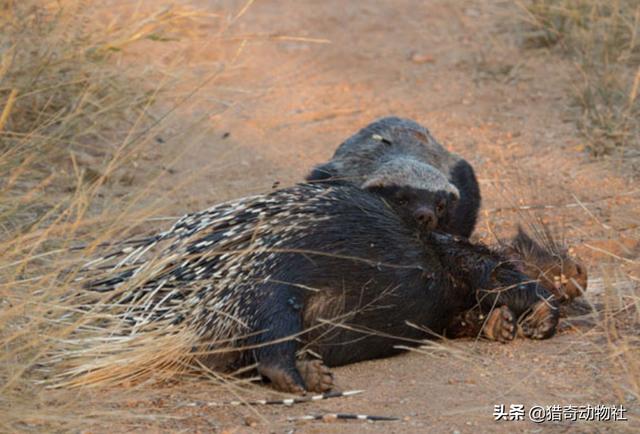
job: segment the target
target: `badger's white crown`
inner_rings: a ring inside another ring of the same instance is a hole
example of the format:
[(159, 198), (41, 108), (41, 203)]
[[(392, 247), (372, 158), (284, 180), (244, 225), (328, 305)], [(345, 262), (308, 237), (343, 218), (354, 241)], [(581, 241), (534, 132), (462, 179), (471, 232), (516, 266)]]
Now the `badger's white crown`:
[(444, 191), (452, 194), (459, 199), (460, 195), (459, 190), (448, 180), (444, 174), (434, 167), (428, 164), (409, 157), (396, 157), (390, 159), (382, 164), (372, 173), (370, 177), (361, 184), (361, 188), (365, 189), (378, 187), (395, 186), (410, 186), (413, 188), (422, 189), (430, 191)]

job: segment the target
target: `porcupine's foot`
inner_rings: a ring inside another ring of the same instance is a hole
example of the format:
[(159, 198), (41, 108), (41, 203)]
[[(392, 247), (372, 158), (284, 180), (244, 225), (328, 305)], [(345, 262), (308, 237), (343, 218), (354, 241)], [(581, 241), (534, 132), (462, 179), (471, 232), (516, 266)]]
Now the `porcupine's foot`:
[(333, 388), (333, 375), (327, 366), (320, 360), (301, 360), (296, 363), (297, 368), (301, 375), (305, 383), (307, 391), (321, 393), (329, 391)]
[(514, 314), (507, 306), (502, 306), (493, 309), (486, 317), (478, 308), (469, 310), (460, 315), (455, 318), (447, 331), (447, 335), (452, 338), (471, 337), (477, 337), (480, 335), (487, 339), (505, 343), (509, 342), (514, 339), (517, 330), (517, 326)]
[(288, 370), (279, 366), (269, 366), (259, 365), (258, 370), (261, 375), (268, 378), (275, 389), (285, 392), (299, 394), (304, 394), (305, 390), (304, 383), (300, 374), (296, 369)]
[(548, 300), (542, 300), (533, 305), (531, 312), (524, 317), (519, 323), (519, 329), (521, 334), (526, 337), (532, 339), (545, 339), (554, 335), (559, 321), (559, 309), (556, 302)]
[(514, 339), (517, 330), (517, 326), (515, 318), (511, 310), (506, 306), (500, 306), (500, 307), (493, 309), (489, 314), (483, 328), (483, 333), (486, 338), (497, 341), (502, 343), (506, 343)]

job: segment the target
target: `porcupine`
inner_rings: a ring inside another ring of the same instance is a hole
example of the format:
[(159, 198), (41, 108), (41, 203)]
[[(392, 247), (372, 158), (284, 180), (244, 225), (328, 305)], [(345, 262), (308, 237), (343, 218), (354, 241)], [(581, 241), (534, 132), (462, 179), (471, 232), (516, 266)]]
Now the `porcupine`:
[(570, 255), (567, 248), (554, 237), (547, 225), (540, 223), (532, 227), (535, 232), (535, 239), (528, 235), (522, 227), (518, 226), (516, 235), (507, 243), (502, 243), (502, 252), (519, 266), (523, 272), (533, 278), (540, 280), (541, 284), (551, 291), (560, 302), (567, 303), (582, 295), (586, 291), (588, 283), (588, 277), (586, 268), (579, 259)]
[[(527, 222), (533, 238), (519, 224), (516, 233), (510, 240), (499, 240), (499, 250), (531, 279), (538, 279), (562, 304), (560, 312), (562, 317), (564, 307), (586, 291), (588, 279), (586, 268), (579, 259), (570, 255), (562, 240), (558, 240), (547, 224), (540, 219)], [(506, 308), (502, 306), (485, 316), (479, 309), (471, 309), (458, 315), (445, 332), (449, 338), (482, 337), (500, 341), (506, 341), (514, 337), (517, 328), (497, 327), (502, 320)], [(357, 395), (363, 391), (356, 390), (341, 392), (329, 392), (317, 395), (277, 400), (235, 401), (215, 405), (284, 405), (289, 406), (297, 403), (315, 401)], [(330, 416), (340, 419), (390, 420), (395, 418), (364, 415), (349, 415), (338, 413)], [(298, 418), (303, 420), (320, 419), (328, 415), (309, 415)], [(507, 317), (514, 317), (510, 312), (506, 312)]]
[[(492, 327), (509, 328), (517, 317), (526, 337), (547, 338), (554, 334), (558, 319), (556, 302), (550, 292), (533, 282), (497, 253), (456, 236), (435, 231), (423, 233), (403, 224), (399, 216), (380, 197), (350, 185), (302, 184), (293, 187), (223, 204), (183, 217), (168, 230), (92, 263), (92, 267), (105, 268), (109, 258), (118, 265), (105, 277), (86, 284), (90, 290), (114, 292), (108, 305), (127, 305), (125, 320), (134, 323), (157, 321), (167, 323), (167, 330), (178, 325), (194, 329), (205, 346), (223, 340), (226, 352), (206, 358), (209, 366), (217, 370), (233, 370), (256, 362), (258, 372), (280, 390), (295, 392), (328, 390), (333, 386), (329, 367), (389, 356), (401, 352), (396, 345), (419, 345), (423, 338), (442, 333), (457, 314), (477, 304), (485, 314), (495, 307), (506, 306), (515, 316), (498, 320)], [(296, 351), (305, 345), (322, 359), (296, 361)], [(144, 256), (153, 250), (161, 262)]]
[(397, 117), (385, 117), (368, 125), (342, 143), (329, 161), (315, 167), (306, 177), (307, 181), (322, 182), (347, 181), (383, 196), (402, 214), (406, 214), (424, 229), (437, 229), (469, 238), (474, 229), (481, 201), (480, 190), (473, 168), (465, 159), (447, 150), (439, 144), (426, 128), (411, 120)]

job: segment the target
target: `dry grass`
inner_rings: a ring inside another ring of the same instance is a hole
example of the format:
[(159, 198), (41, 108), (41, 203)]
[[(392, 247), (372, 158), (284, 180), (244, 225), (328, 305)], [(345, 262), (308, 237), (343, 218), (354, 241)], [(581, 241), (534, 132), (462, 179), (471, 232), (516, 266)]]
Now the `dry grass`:
[(40, 192), (68, 192), (77, 189), (79, 183), (95, 195), (96, 190), (113, 179), (114, 174), (146, 137), (151, 120), (148, 110), (161, 89), (144, 87), (142, 78), (113, 65), (112, 57), (143, 39), (164, 41), (198, 15), (190, 11), (166, 9), (128, 19), (109, 17), (105, 12), (82, 1), (70, 0), (59, 2), (9, 2), (0, 12), (0, 66), (0, 173), (7, 174), (2, 185), (0, 219), (4, 226), (3, 236), (14, 231), (28, 228), (47, 211), (54, 207), (52, 201), (44, 200)]
[[(193, 23), (209, 17), (186, 8), (167, 8), (114, 17), (106, 8), (81, 0), (44, 1), (5, 1), (0, 7), (0, 239), (0, 357), (0, 431), (68, 431), (113, 419), (126, 422), (151, 417), (134, 412), (120, 413), (112, 403), (121, 402), (127, 390), (99, 396), (88, 393), (67, 393), (46, 390), (47, 376), (55, 374), (42, 369), (44, 357), (54, 356), (70, 335), (88, 323), (77, 314), (77, 306), (85, 300), (75, 300), (73, 280), (81, 263), (103, 240), (126, 234), (158, 209), (143, 199), (148, 185), (137, 185), (130, 175), (133, 156), (149, 147), (170, 120), (164, 115), (157, 117), (152, 109), (162, 97), (165, 86), (172, 84), (166, 71), (148, 69), (144, 79), (120, 57), (142, 41), (153, 44), (188, 36)], [(86, 248), (70, 251), (67, 247), (85, 242)], [(150, 185), (158, 174), (146, 170)], [(150, 75), (157, 79), (155, 88), (147, 85)], [(175, 141), (185, 138), (175, 134)]]
[(588, 150), (595, 156), (615, 154), (624, 157), (637, 157), (640, 153), (640, 99), (638, 93), (640, 82), (640, 0), (533, 0), (522, 4), (522, 18), (527, 26), (524, 42), (528, 47), (553, 47), (575, 63), (576, 73), (571, 90), (576, 109), (574, 119), (588, 142)]
[[(521, 19), (527, 24), (523, 43), (530, 48), (548, 48), (571, 60), (575, 67), (569, 90), (574, 104), (573, 119), (587, 142), (587, 150), (594, 156), (610, 155), (621, 159), (637, 170), (640, 153), (640, 52), (640, 0), (532, 0), (521, 3)], [(640, 296), (637, 283), (632, 281), (623, 289), (615, 282), (630, 282), (630, 277), (622, 269), (624, 265), (636, 266), (638, 261), (619, 257), (603, 250), (599, 252), (611, 257), (595, 271), (603, 277), (602, 293), (598, 299), (597, 340), (586, 336), (585, 341), (593, 344), (594, 352), (602, 352), (602, 340), (598, 337), (604, 337), (611, 371), (623, 372), (624, 382), (612, 378), (611, 385), (621, 402), (627, 399), (638, 400), (640, 396), (640, 342), (637, 333)], [(608, 233), (614, 240), (619, 234)], [(628, 217), (633, 221), (638, 220), (636, 215)]]

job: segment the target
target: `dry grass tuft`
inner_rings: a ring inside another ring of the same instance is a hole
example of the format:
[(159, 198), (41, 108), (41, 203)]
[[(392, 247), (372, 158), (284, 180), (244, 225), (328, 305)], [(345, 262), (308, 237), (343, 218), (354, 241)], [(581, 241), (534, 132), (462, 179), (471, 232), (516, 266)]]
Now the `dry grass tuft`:
[(616, 288), (615, 281), (626, 280), (627, 276), (620, 276), (620, 271), (607, 266), (603, 271), (604, 292), (600, 326), (603, 330), (606, 341), (606, 345), (610, 355), (611, 366), (613, 370), (621, 372), (625, 382), (613, 383), (614, 390), (619, 396), (621, 401), (625, 399), (636, 401), (640, 398), (640, 337), (637, 332), (640, 321), (640, 295), (636, 285), (632, 285), (628, 288)]
[[(57, 372), (45, 368), (44, 362), (59, 354), (61, 348), (71, 348), (70, 337), (90, 324), (79, 313), (78, 306), (87, 301), (78, 296), (74, 279), (86, 257), (90, 256), (100, 243), (127, 233), (158, 210), (148, 204), (137, 204), (148, 186), (135, 185), (129, 175), (134, 155), (155, 143), (155, 136), (165, 128), (166, 115), (157, 120), (152, 109), (162, 98), (166, 72), (147, 68), (145, 78), (121, 54), (144, 41), (153, 44), (190, 36), (197, 23), (208, 16), (186, 8), (166, 8), (119, 16), (99, 4), (78, 0), (60, 0), (55, 2), (25, 0), (4, 2), (0, 8), (0, 346), (0, 432), (14, 432), (20, 430), (67, 431), (114, 419), (122, 421), (144, 417), (134, 411), (119, 413), (117, 405), (125, 392), (98, 396), (87, 393), (71, 393), (46, 389)], [(162, 362), (171, 356), (170, 342), (155, 339), (153, 346), (162, 357), (144, 369), (185, 369)], [(130, 363), (143, 366), (133, 344)], [(145, 173), (151, 184), (157, 175), (148, 169)], [(160, 85), (153, 88), (148, 87), (149, 75)], [(77, 243), (86, 243), (84, 249), (68, 250)], [(174, 133), (175, 141), (183, 138)]]
[(81, 331), (74, 334), (85, 337), (75, 337), (59, 345), (60, 353), (47, 358), (47, 366), (55, 367), (55, 376), (48, 382), (51, 386), (68, 388), (81, 387), (97, 387), (101, 388), (136, 384), (151, 381), (162, 381), (172, 379), (177, 375), (186, 373), (191, 370), (194, 363), (190, 356), (192, 347), (197, 343), (197, 337), (184, 330), (173, 334), (167, 334), (166, 330), (148, 331), (134, 335), (118, 335), (112, 330), (94, 333)]
[(16, 230), (27, 229), (56, 204), (39, 193), (55, 191), (67, 193), (82, 187), (95, 197), (96, 189), (108, 181), (142, 138), (139, 134), (149, 126), (149, 108), (157, 96), (158, 90), (143, 86), (143, 77), (133, 75), (114, 65), (113, 56), (142, 40), (166, 41), (176, 36), (187, 23), (201, 16), (189, 10), (163, 9), (154, 13), (125, 18), (107, 16), (106, 11), (83, 1), (38, 2), (34, 1), (8, 2), (0, 11), (0, 159), (0, 173), (5, 174), (0, 197), (0, 220), (3, 225), (0, 239)]
[(561, 53), (574, 61), (579, 79), (573, 81), (572, 95), (577, 109), (575, 120), (581, 132), (588, 141), (588, 150), (595, 156), (615, 154), (627, 157), (636, 157), (640, 155), (640, 99), (637, 94), (640, 83), (640, 0), (533, 0), (522, 4), (523, 17), (528, 29), (523, 40), (528, 47), (555, 47)]

